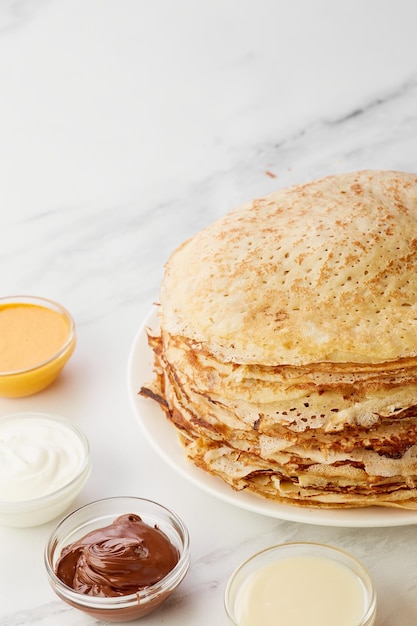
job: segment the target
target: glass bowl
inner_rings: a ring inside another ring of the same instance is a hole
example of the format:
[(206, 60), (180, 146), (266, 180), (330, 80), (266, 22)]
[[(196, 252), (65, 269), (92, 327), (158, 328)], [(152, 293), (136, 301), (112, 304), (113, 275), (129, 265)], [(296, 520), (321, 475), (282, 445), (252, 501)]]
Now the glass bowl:
[(324, 626), (371, 626), (375, 623), (376, 607), (376, 593), (370, 576), (362, 564), (347, 552), (324, 544), (304, 542), (294, 542), (274, 546), (257, 553), (238, 567), (231, 576), (226, 586), (224, 599), (226, 612), (231, 624), (235, 626), (298, 626), (305, 623)]
[[(6, 337), (7, 341), (0, 341), (0, 397), (21, 397), (35, 394), (50, 385), (58, 376), (74, 351), (76, 340), (75, 324), (69, 312), (59, 304), (49, 299), (31, 296), (0, 297), (0, 336)], [(48, 337), (48, 324), (51, 331)], [(46, 349), (49, 344), (51, 349)], [(13, 360), (9, 361), (12, 354)]]
[[(123, 622), (138, 619), (159, 607), (179, 585), (187, 573), (190, 562), (190, 547), (188, 530), (177, 515), (163, 506), (153, 501), (136, 497), (121, 496), (98, 500), (78, 509), (63, 519), (54, 530), (47, 543), (44, 558), (48, 579), (55, 593), (65, 602), (97, 619), (113, 622)], [(56, 574), (56, 565), (64, 548), (93, 531), (107, 526), (112, 523), (119, 517), (128, 514), (138, 515), (149, 526), (156, 527), (165, 534), (178, 551), (179, 559), (174, 568), (158, 582), (128, 595), (109, 597), (101, 597), (84, 594), (65, 584)]]
[(40, 525), (57, 517), (67, 510), (88, 480), (91, 470), (91, 460), (89, 443), (85, 435), (70, 421), (60, 416), (33, 412), (11, 414), (0, 418), (0, 439), (2, 443), (2, 453), (0, 457), (0, 524), (5, 526), (24, 527)]

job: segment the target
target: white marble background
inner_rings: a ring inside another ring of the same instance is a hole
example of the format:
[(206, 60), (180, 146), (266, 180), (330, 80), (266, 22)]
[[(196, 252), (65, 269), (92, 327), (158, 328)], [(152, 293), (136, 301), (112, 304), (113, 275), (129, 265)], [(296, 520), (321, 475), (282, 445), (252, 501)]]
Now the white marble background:
[[(417, 622), (417, 550), (415, 526), (372, 529), (331, 528), (272, 519), (235, 508), (201, 491), (171, 470), (144, 441), (129, 404), (126, 380), (127, 359), (134, 335), (156, 296), (165, 260), (175, 246), (204, 225), (237, 204), (286, 185), (332, 173), (361, 168), (384, 168), (417, 171), (417, 4), (412, 0), (293, 0), (216, 0), (204, 3), (187, 0), (0, 0), (0, 295), (29, 293), (57, 299), (73, 313), (78, 329), (78, 349), (58, 383), (39, 395), (20, 400), (0, 400), (0, 415), (30, 409), (60, 413), (74, 420), (89, 436), (95, 469), (76, 505), (104, 496), (132, 494), (156, 499), (179, 512), (190, 529), (192, 544), (192, 569), (176, 595), (161, 610), (140, 621), (142, 625), (205, 626), (227, 623), (222, 600), (224, 585), (233, 568), (256, 550), (286, 540), (324, 541), (348, 549), (365, 562), (374, 577), (379, 597), (378, 626), (415, 626)], [(60, 602), (49, 588), (43, 569), (43, 547), (54, 523), (31, 529), (0, 529), (0, 626), (69, 626), (98, 623)]]

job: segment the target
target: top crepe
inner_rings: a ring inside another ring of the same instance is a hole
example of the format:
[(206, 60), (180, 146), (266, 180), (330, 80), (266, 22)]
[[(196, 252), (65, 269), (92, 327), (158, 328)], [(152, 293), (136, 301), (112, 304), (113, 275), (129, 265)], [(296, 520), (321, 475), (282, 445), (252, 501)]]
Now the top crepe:
[(391, 171), (361, 171), (326, 178), (277, 192), (239, 207), (199, 232), (176, 250), (168, 261), (160, 295), (161, 309), (161, 326), (172, 336), (184, 336), (204, 344), (216, 358), (232, 363), (300, 366), (314, 363), (351, 364), (350, 372), (362, 365), (417, 360), (417, 175)]

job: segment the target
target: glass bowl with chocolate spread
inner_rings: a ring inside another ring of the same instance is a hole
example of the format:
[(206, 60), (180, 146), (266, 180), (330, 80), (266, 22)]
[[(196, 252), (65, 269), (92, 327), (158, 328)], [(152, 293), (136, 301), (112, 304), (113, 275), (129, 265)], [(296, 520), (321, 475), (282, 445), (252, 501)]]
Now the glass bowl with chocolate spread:
[(136, 497), (112, 497), (93, 502), (76, 510), (64, 518), (53, 531), (45, 547), (45, 563), (48, 579), (57, 596), (72, 606), (100, 620), (116, 622), (135, 620), (153, 611), (165, 601), (182, 581), (188, 570), (190, 562), (189, 532), (177, 515), (165, 507), (153, 501)]

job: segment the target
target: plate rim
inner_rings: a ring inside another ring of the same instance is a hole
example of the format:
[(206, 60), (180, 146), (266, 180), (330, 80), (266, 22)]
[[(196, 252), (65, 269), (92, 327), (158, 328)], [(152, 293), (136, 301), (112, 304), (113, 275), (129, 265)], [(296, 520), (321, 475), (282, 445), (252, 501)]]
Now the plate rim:
[[(127, 381), (130, 404), (137, 422), (147, 441), (163, 460), (183, 477), (205, 492), (227, 503), (251, 512), (282, 520), (323, 526), (342, 527), (390, 527), (417, 524), (417, 511), (385, 507), (357, 507), (342, 509), (322, 509), (279, 503), (247, 491), (235, 491), (220, 478), (212, 475), (194, 465), (188, 460), (180, 443), (174, 426), (170, 424), (162, 410), (156, 402), (138, 395), (141, 384), (150, 380), (153, 375), (153, 356), (147, 341), (146, 329), (158, 327), (158, 306), (154, 305), (144, 319), (135, 335), (130, 349), (127, 366)], [(153, 420), (146, 419), (144, 414), (152, 416)]]

